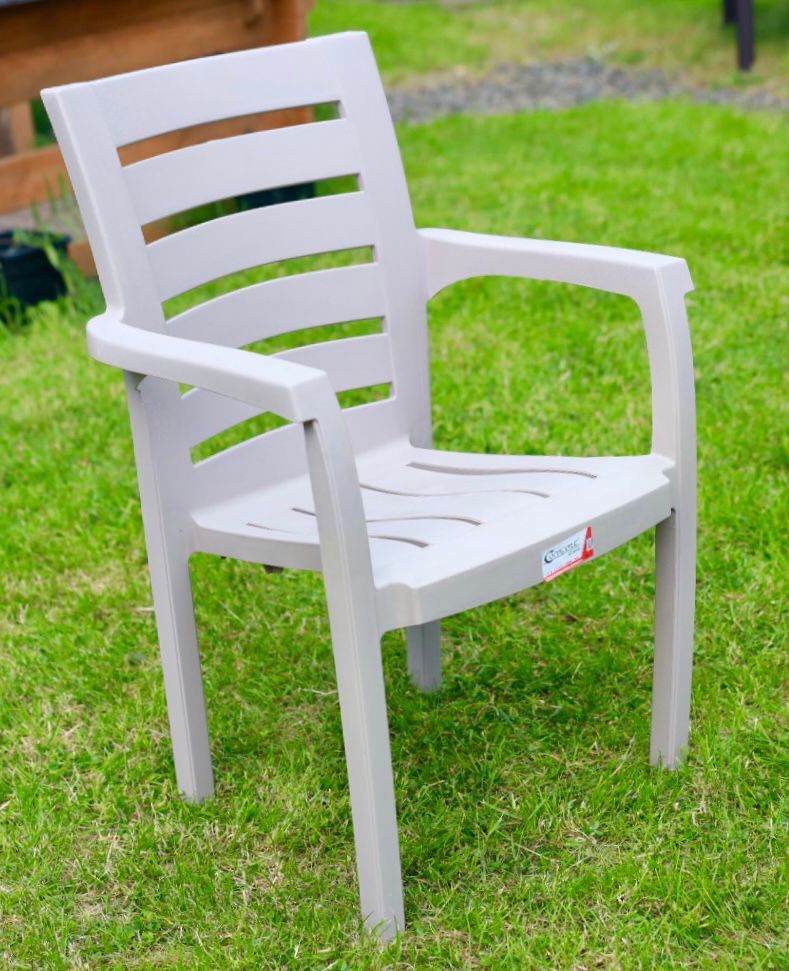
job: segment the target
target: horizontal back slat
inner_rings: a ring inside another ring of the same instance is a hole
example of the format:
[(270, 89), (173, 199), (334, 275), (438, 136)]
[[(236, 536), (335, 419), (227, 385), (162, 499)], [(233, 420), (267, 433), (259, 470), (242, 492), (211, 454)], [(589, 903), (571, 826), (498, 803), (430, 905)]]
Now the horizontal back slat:
[(167, 326), (173, 336), (216, 343), (225, 346), (240, 347), (285, 333), (336, 323), (382, 317), (386, 308), (383, 271), (379, 264), (365, 264), (317, 271), (275, 279), (239, 289), (198, 305), (169, 320)]
[(243, 51), (220, 57), (198, 59), (112, 77), (95, 83), (94, 89), (115, 144), (120, 146), (171, 131), (221, 119), (300, 106), (337, 101), (340, 95), (340, 87), (320, 39), (268, 48), (263, 58), (257, 50)]
[(257, 191), (348, 175), (357, 175), (360, 169), (358, 149), (349, 122), (341, 119), (246, 134), (212, 141), (149, 158), (125, 167), (124, 173), (137, 217), (142, 225), (207, 203)]
[(219, 218), (165, 237), (150, 244), (148, 248), (154, 279), (160, 299), (165, 300), (205, 283), (248, 268), (297, 257), (371, 245), (375, 240), (375, 225), (369, 201), (361, 191), (255, 209)]
[[(197, 505), (206, 504), (255, 489), (259, 489), (305, 473), (306, 465), (302, 428), (296, 425), (286, 425), (265, 435), (248, 439), (201, 462), (194, 470), (193, 486)], [(407, 436), (408, 430), (401, 407), (394, 396), (343, 410), (343, 417), (355, 452), (360, 453), (392, 438)]]
[[(389, 336), (381, 334), (330, 341), (289, 350), (274, 356), (321, 369), (327, 373), (336, 392), (392, 382), (392, 369)], [(190, 449), (237, 424), (261, 413), (259, 408), (201, 389), (192, 389), (182, 397), (176, 421)]]
[(179, 411), (179, 421), (181, 433), (187, 447), (192, 448), (238, 424), (262, 414), (261, 409), (247, 403), (228, 398), (200, 389), (194, 389), (185, 395), (182, 402), (183, 407)]
[(375, 334), (316, 343), (281, 352), (274, 356), (322, 370), (328, 374), (334, 390), (338, 392), (392, 382), (392, 368), (389, 336), (384, 334)]

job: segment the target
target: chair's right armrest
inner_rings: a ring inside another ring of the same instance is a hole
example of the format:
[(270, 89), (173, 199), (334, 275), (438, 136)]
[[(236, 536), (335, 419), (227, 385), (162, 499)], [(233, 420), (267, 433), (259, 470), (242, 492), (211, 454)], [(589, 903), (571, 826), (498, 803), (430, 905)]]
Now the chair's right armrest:
[(694, 288), (684, 259), (652, 253), (615, 247), (491, 235), (444, 229), (423, 229), (417, 231), (423, 247), (430, 298), (450, 284), (473, 277), (488, 276), (510, 276), (574, 284), (628, 296), (640, 303), (652, 293), (657, 283), (685, 293)]
[(674, 460), (686, 478), (695, 478), (695, 401), (692, 354), (684, 297), (694, 287), (685, 260), (657, 254), (612, 247), (487, 235), (442, 229), (418, 230), (424, 253), (428, 298), (454, 282), (480, 276), (513, 276), (585, 286), (630, 297), (638, 304), (643, 320), (649, 356), (652, 388), (653, 451)]
[(87, 327), (88, 351), (95, 359), (133, 373), (157, 377), (202, 388), (258, 407), (291, 421), (303, 422), (319, 419), (336, 405), (336, 397), (326, 374), (319, 369), (261, 354), (189, 340), (131, 326), (108, 312), (91, 320)]

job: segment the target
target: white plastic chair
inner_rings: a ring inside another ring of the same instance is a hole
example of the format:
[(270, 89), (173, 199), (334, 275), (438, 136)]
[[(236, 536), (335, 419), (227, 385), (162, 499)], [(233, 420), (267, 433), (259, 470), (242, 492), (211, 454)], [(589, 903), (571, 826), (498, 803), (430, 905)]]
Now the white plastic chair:
[[(106, 312), (88, 324), (88, 351), (125, 372), (178, 785), (190, 801), (211, 796), (213, 779), (188, 563), (192, 552), (205, 551), (276, 567), (323, 570), (327, 595), (351, 796), (362, 914), (385, 939), (404, 926), (398, 839), (380, 644), (383, 631), (407, 627), (408, 669), (424, 691), (440, 686), (439, 619), (513, 593), (605, 553), (657, 524), (656, 624), (651, 761), (674, 767), (688, 736), (695, 572), (695, 432), (693, 370), (683, 296), (693, 287), (684, 260), (613, 248), (415, 228), (391, 118), (366, 34), (348, 33), (283, 46), (206, 58), (42, 92), (81, 207), (106, 299)], [(504, 275), (577, 284), (630, 296), (643, 314), (652, 379), (653, 445), (649, 455), (591, 458), (473, 455), (432, 450), (426, 305), (431, 296), (456, 281), (480, 275)], [(213, 141), (122, 166), (117, 148), (161, 133), (227, 117), (328, 102), (339, 104), (339, 118)], [(246, 211), (186, 229), (146, 245), (140, 226), (201, 204), (251, 191), (345, 175), (358, 175), (358, 191)], [(373, 246), (373, 262), (283, 277), (235, 290), (165, 320), (161, 302), (209, 280), (273, 261), (364, 246)], [(371, 318), (383, 319), (381, 334), (327, 341), (269, 356), (239, 349), (264, 338), (310, 327)], [(223, 430), (266, 411), (293, 423), (193, 464), (189, 450)], [(389, 399), (341, 410), (335, 392), (385, 383), (393, 388)]]

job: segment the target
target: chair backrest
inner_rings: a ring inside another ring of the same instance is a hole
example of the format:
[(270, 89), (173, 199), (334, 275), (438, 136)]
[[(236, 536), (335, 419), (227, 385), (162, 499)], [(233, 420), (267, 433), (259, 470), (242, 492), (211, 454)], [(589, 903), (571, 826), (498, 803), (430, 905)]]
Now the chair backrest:
[[(406, 184), (387, 103), (366, 34), (346, 33), (297, 43), (200, 59), (47, 90), (43, 95), (75, 189), (108, 307), (131, 325), (228, 346), (242, 347), (287, 332), (348, 321), (381, 318), (382, 333), (317, 343), (286, 352), (288, 357), (326, 370), (337, 391), (390, 383), (391, 398), (346, 410), (352, 434), (364, 445), (380, 435), (406, 434), (422, 445), (430, 439), (429, 371), (426, 326), (426, 290)], [(337, 118), (213, 140), (122, 165), (119, 148), (169, 132), (223, 119), (325, 103), (337, 104)], [(321, 196), (228, 214), (146, 244), (141, 227), (154, 221), (208, 203), (252, 192), (342, 176), (356, 176), (357, 191)], [(370, 246), (373, 262), (282, 277), (231, 291), (166, 320), (162, 302), (207, 282), (265, 263)], [(255, 414), (252, 409), (197, 389), (182, 395), (170, 388), (152, 395), (158, 415), (185, 451)], [(239, 464), (239, 446), (224, 454), (225, 465)]]

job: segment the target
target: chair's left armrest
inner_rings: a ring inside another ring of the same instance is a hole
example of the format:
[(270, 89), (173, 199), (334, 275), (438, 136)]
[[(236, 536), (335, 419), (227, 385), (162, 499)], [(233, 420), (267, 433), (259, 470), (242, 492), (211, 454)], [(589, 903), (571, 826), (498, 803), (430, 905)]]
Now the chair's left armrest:
[(339, 585), (340, 595), (352, 589), (353, 596), (374, 598), (369, 544), (354, 453), (338, 401), (325, 371), (271, 356), (179, 338), (130, 326), (108, 311), (88, 323), (88, 347), (92, 357), (132, 373), (189, 384), (259, 407), (292, 421), (303, 423), (309, 471), (316, 508), (322, 562), (327, 588)]
[(652, 388), (653, 450), (677, 463), (677, 476), (695, 476), (695, 403), (692, 354), (684, 298), (693, 286), (686, 262), (681, 258), (612, 247), (496, 236), (441, 229), (418, 230), (423, 250), (429, 298), (454, 282), (478, 276), (510, 276), (580, 285), (627, 296), (637, 303), (642, 315), (648, 349)]
[(148, 375), (198, 387), (257, 406), (289, 420), (302, 422), (320, 418), (336, 406), (336, 400), (325, 373), (315, 368), (230, 347), (224, 347), (176, 337), (129, 325), (109, 311), (90, 321), (87, 326), (88, 352), (97, 360), (140, 375)]

